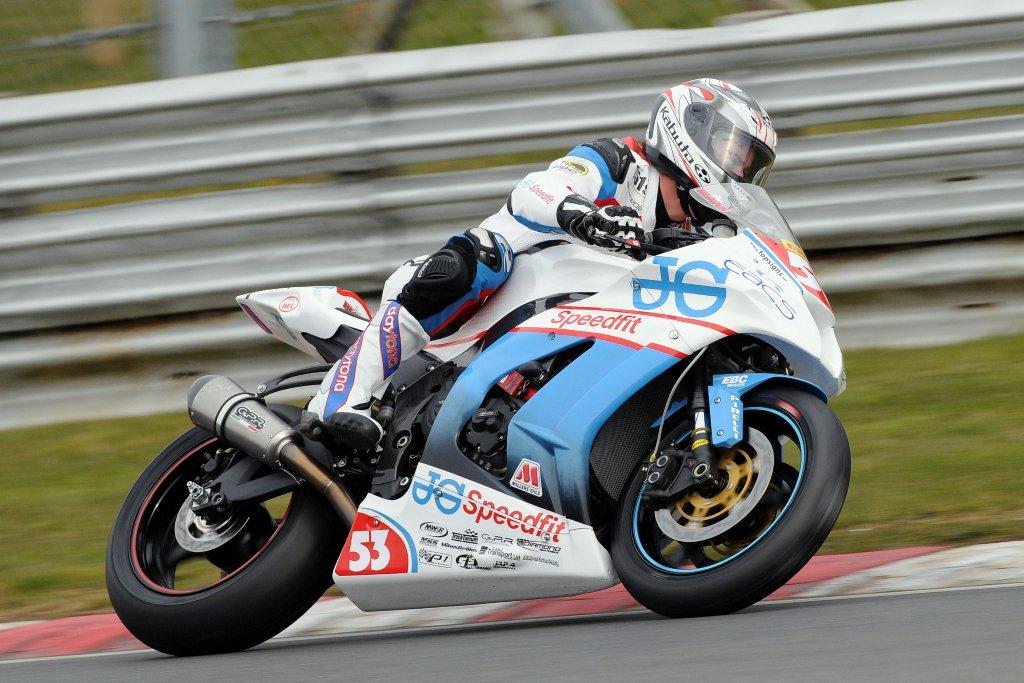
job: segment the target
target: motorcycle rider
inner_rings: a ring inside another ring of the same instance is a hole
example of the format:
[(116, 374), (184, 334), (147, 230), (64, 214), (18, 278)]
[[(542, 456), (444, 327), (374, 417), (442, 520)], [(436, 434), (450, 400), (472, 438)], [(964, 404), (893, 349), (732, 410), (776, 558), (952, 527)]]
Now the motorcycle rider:
[(717, 215), (691, 199), (688, 190), (706, 185), (736, 181), (763, 185), (775, 160), (777, 136), (767, 113), (750, 95), (731, 83), (702, 77), (665, 90), (657, 99), (643, 143), (632, 137), (601, 139), (575, 147), (544, 170), (529, 174), (511, 191), (503, 207), (476, 227), (455, 235), (435, 254), (406, 262), (386, 282), (380, 307), (358, 339), (328, 373), (308, 409), (324, 423), (330, 436), (360, 451), (373, 448), (384, 434), (381, 425), (369, 415), (370, 406), (402, 361), (420, 352), (429, 342), (452, 334), (509, 278), (515, 254), (555, 236), (621, 252), (629, 251), (628, 240), (643, 240), (649, 230), (671, 227), (694, 231)]

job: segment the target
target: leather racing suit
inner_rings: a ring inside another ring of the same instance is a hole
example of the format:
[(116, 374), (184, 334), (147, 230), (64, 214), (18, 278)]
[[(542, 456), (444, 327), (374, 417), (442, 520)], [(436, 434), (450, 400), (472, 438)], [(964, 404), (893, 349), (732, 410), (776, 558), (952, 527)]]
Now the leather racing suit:
[[(544, 170), (528, 174), (512, 191), (502, 207), (477, 227), (451, 237), (439, 252), (405, 262), (385, 283), (381, 305), (362, 334), (330, 371), (308, 408), (329, 426), (338, 429), (356, 450), (372, 448), (383, 434), (379, 424), (369, 418), (369, 409), (401, 362), (422, 350), (431, 341), (451, 335), (508, 279), (516, 254), (554, 236), (581, 243), (586, 237), (579, 229), (581, 216), (604, 207), (633, 208), (644, 231), (666, 226), (670, 221), (659, 203), (660, 172), (645, 158), (643, 143), (629, 137), (603, 139), (577, 146)], [(631, 214), (614, 208), (607, 211)]]

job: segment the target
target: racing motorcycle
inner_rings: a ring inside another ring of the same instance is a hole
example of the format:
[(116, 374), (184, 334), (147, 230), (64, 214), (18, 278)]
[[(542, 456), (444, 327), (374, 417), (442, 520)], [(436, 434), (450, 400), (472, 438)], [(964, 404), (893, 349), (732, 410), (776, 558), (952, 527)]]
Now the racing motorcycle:
[(692, 190), (695, 199), (726, 218), (705, 234), (655, 230), (653, 242), (629, 241), (636, 260), (555, 239), (518, 254), (509, 282), (452, 338), (439, 339), (401, 366), (371, 408), (387, 433), (375, 449), (363, 453), (331, 440), (311, 413), (268, 398), (279, 392), (334, 381), (332, 367), (366, 326), (371, 312), (356, 294), (331, 287), (305, 287), (257, 292), (237, 297), (242, 309), (266, 332), (322, 362), (269, 379), (250, 393), (226, 377), (201, 376), (188, 392), (188, 412), (195, 426), (161, 452), (133, 486), (115, 519), (107, 555), (107, 589), (116, 612), (134, 635), (155, 649), (178, 656), (242, 650), (276, 635), (303, 614), (333, 582), (362, 610), (385, 610), (562, 596), (599, 590), (620, 582), (641, 605), (670, 618), (722, 614), (746, 608), (779, 588), (807, 562), (827, 537), (843, 506), (850, 474), (849, 441), (826, 401), (846, 388), (832, 310), (797, 240), (769, 195), (758, 186), (735, 183)]

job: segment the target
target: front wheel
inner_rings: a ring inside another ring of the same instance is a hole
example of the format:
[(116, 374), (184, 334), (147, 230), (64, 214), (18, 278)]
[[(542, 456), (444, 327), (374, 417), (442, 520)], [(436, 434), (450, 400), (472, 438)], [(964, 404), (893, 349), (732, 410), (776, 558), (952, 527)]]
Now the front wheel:
[(185, 656), (237, 651), (251, 647), (277, 634), (304, 613), (330, 586), (332, 564), (340, 553), (346, 529), (321, 496), (298, 486), (280, 498), (230, 509), (220, 518), (209, 522), (190, 513), (190, 491), (199, 484), (213, 478), (228, 465), (245, 458), (201, 428), (193, 428), (167, 447), (140, 477), (128, 495), (115, 519), (107, 551), (106, 581), (111, 604), (126, 627), (145, 644), (164, 653)]
[[(717, 466), (726, 484), (720, 491), (690, 491), (666, 507), (653, 506), (643, 501), (646, 468), (639, 467), (620, 502), (612, 545), (613, 564), (629, 593), (648, 609), (672, 618), (732, 613), (755, 603), (778, 589), (809, 561), (829, 534), (841, 511), (850, 478), (850, 452), (847, 437), (839, 420), (821, 400), (796, 387), (768, 387), (745, 395), (744, 420), (747, 437), (733, 448), (720, 450)], [(687, 449), (691, 428), (684, 425), (668, 436), (666, 441)]]

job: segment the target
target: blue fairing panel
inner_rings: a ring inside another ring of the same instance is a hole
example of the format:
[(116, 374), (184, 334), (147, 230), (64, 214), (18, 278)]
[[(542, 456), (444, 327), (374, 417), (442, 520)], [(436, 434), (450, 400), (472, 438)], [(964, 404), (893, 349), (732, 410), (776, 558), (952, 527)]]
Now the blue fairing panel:
[(798, 385), (809, 390), (824, 402), (828, 400), (827, 394), (818, 386), (806, 380), (787, 375), (767, 373), (744, 374), (715, 375), (708, 391), (712, 437), (712, 442), (715, 447), (731, 447), (743, 439), (743, 406), (742, 395), (755, 388), (769, 381), (782, 382)]
[(676, 357), (648, 348), (636, 349), (610, 342), (549, 333), (517, 332), (505, 336), (482, 353), (459, 378), (447, 397), (429, 435), (423, 460), (432, 464), (455, 449), (453, 440), (497, 380), (528, 361), (542, 359), (578, 344), (592, 344), (589, 348), (541, 388), (512, 419), (508, 431), (508, 472), (514, 472), (523, 458), (538, 462), (545, 496), (554, 510), (579, 521), (587, 521), (586, 511), (589, 485), (589, 457), (596, 434), (614, 411), (640, 389), (679, 361)]

